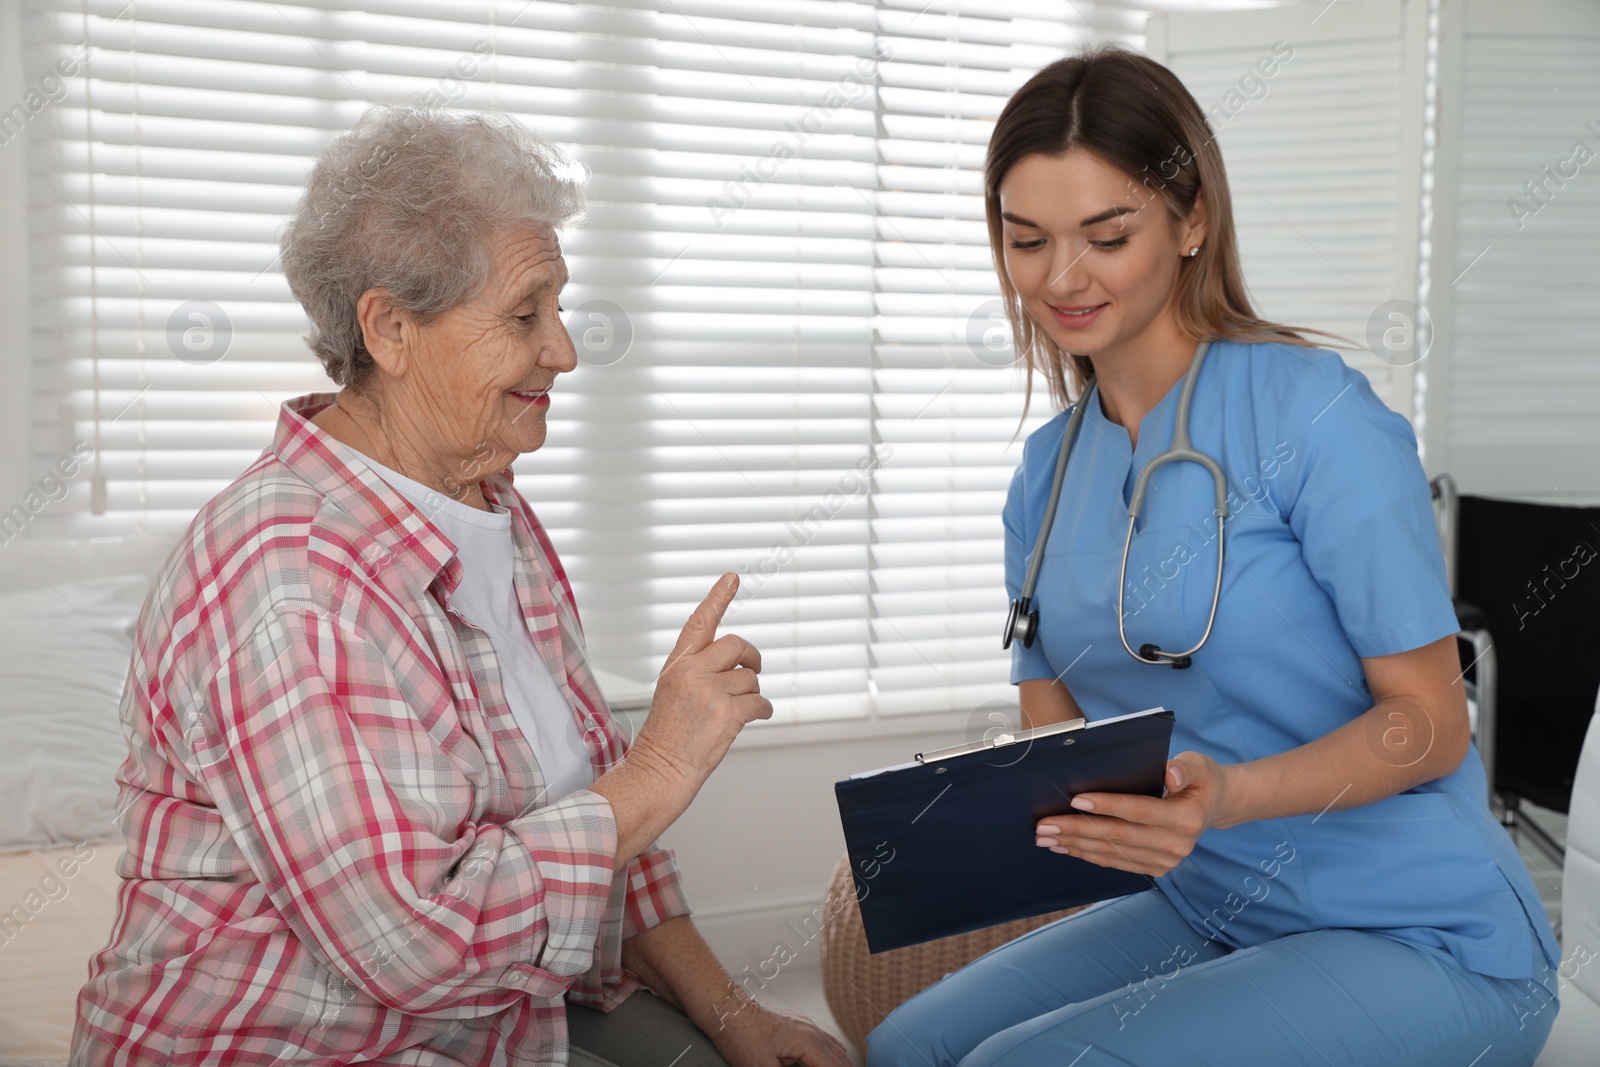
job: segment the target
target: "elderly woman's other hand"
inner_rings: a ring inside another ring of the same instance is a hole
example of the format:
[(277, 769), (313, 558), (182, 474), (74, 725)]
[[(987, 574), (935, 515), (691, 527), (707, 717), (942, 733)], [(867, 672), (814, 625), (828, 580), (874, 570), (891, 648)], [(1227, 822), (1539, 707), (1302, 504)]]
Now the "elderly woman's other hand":
[(715, 632), (739, 587), (737, 575), (725, 573), (691, 615), (660, 674), (647, 722), (634, 742), (626, 760), (595, 782), (592, 788), (612, 804), (618, 829), (617, 869), (622, 870), (685, 810), (728, 750), (735, 736), (748, 722), (772, 716), (772, 704), (759, 693), (760, 652), (746, 640), (732, 633), (716, 639)]
[(707, 1031), (719, 1053), (731, 1067), (777, 1067), (781, 1065), (798, 1065), (802, 1067), (849, 1067), (852, 1061), (841, 1041), (801, 1015), (778, 1007), (751, 1001), (744, 1010), (728, 1018), (724, 1027)]

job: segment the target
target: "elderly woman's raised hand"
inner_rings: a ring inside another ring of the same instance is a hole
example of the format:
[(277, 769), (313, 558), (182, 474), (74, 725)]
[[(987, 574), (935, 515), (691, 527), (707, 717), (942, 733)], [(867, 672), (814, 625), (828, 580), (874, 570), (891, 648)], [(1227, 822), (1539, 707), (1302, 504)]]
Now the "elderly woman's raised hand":
[(722, 577), (688, 619), (658, 679), (649, 717), (624, 761), (593, 784), (593, 790), (611, 801), (618, 831), (617, 866), (619, 870), (646, 848), (682, 813), (727, 752), (735, 736), (748, 722), (772, 716), (772, 703), (759, 693), (760, 652), (744, 638), (731, 634), (716, 639), (716, 629), (738, 589), (738, 577), (730, 572)]
[(692, 795), (721, 761), (738, 732), (746, 723), (772, 715), (772, 703), (759, 693), (760, 652), (746, 640), (732, 633), (716, 639), (715, 633), (738, 587), (737, 575), (725, 574), (691, 615), (659, 676), (649, 718), (634, 745), (632, 757), (658, 759), (664, 771), (677, 777)]

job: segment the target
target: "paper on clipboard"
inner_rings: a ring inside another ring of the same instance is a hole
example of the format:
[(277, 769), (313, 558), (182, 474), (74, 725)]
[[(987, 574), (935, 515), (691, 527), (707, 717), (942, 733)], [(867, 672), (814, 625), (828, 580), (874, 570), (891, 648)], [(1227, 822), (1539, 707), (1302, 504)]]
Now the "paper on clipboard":
[(1029, 730), (1019, 730), (1015, 733), (1005, 732), (973, 742), (918, 754), (914, 760), (849, 775), (849, 779), (862, 779), (915, 767), (935, 761), (973, 752), (985, 751), (1053, 736), (1079, 729), (1085, 729), (1163, 712), (1164, 708), (1156, 707), (1134, 712), (1092, 720), (1080, 718), (1045, 725)]

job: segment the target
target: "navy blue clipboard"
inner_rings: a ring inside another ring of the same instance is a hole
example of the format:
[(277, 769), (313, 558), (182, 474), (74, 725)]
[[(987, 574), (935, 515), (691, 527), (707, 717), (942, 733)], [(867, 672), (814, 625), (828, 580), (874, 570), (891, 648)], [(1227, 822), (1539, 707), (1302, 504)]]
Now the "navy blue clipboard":
[(1147, 889), (1155, 884), (1149, 876), (1104, 867), (1035, 846), (1034, 824), (1041, 817), (1072, 812), (1069, 799), (1079, 792), (1100, 791), (1161, 796), (1174, 719), (1170, 710), (1158, 708), (1085, 724), (1081, 719), (918, 756), (918, 761), (836, 782), (835, 789), (869, 950), (876, 953)]

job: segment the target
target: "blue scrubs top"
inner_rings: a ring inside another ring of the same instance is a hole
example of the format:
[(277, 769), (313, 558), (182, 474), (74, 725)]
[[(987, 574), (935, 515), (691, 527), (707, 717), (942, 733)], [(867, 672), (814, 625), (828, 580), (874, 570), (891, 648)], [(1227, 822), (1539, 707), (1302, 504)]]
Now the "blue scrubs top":
[[(1295, 345), (1213, 342), (1197, 379), (1189, 423), (1193, 445), (1222, 465), (1229, 491), (1224, 574), (1214, 630), (1187, 670), (1139, 664), (1121, 647), (1116, 628), (1117, 576), (1133, 485), (1144, 464), (1171, 446), (1180, 382), (1143, 418), (1135, 450), (1126, 431), (1090, 402), (1070, 458), (1035, 597), (1041, 634), (1029, 650), (1014, 642), (1012, 681), (1061, 677), (1089, 720), (1159, 705), (1176, 712), (1172, 753), (1195, 749), (1225, 764), (1255, 760), (1309, 743), (1366, 712), (1374, 704), (1359, 660), (1413, 649), (1457, 632), (1428, 486), (1410, 424), (1379, 401), (1365, 378), (1332, 352)], [(1553, 968), (1560, 953), (1535, 889), (1511, 839), (1485, 809), (1486, 777), (1475, 746), (1455, 772), (1404, 793), (1355, 809), (1252, 822), (1202, 833), (1192, 854), (1154, 884), (1201, 934), (1238, 948), (1321, 927), (1363, 929), (1446, 951), (1469, 970), (1500, 978), (1531, 978), (1535, 938)], [(1173, 462), (1155, 472), (1129, 554), (1125, 619), (1129, 643), (1177, 651), (1192, 647), (1206, 625), (1216, 570), (1214, 483), (1199, 464)], [(1004, 510), (1007, 590), (1017, 598), (1041, 521), (1068, 412), (1030, 434)], [(1374, 735), (1373, 750), (1395, 763), (1416, 762), (1428, 739)]]

